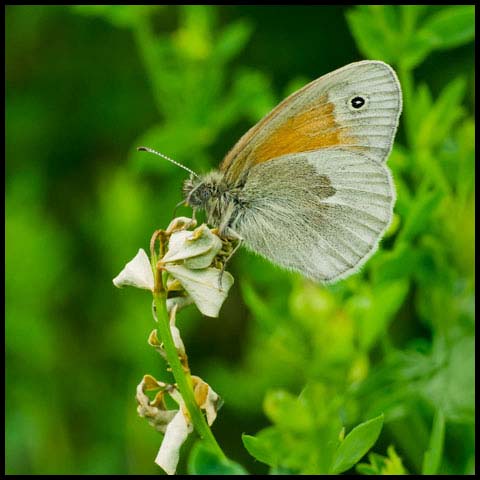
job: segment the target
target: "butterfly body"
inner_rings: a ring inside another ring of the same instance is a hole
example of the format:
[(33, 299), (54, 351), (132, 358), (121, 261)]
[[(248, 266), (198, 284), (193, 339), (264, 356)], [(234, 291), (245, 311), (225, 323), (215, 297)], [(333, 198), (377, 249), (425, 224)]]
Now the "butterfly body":
[(242, 137), (225, 158), (219, 169), (200, 177), (192, 177), (183, 185), (187, 205), (205, 210), (208, 223), (219, 228), (221, 234), (240, 238), (248, 248), (285, 268), (299, 272), (319, 282), (331, 282), (352, 274), (372, 255), (391, 220), (395, 196), (393, 181), (385, 162), (391, 149), (401, 109), (401, 91), (395, 72), (383, 62), (365, 61), (351, 64), (321, 77), (287, 98)]

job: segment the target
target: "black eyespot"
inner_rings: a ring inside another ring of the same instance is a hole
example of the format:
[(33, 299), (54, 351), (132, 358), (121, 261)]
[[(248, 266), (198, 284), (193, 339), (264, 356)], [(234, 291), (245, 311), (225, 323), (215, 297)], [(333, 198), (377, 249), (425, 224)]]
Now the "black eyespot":
[(355, 109), (359, 109), (363, 107), (365, 104), (365, 100), (363, 97), (359, 96), (354, 96), (356, 97), (352, 98), (350, 102), (352, 107)]

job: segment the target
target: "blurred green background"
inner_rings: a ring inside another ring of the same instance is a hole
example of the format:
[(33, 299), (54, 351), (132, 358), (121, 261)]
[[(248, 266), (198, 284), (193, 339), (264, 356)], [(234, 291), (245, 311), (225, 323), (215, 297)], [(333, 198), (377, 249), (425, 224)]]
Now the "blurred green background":
[[(212, 429), (225, 453), (252, 473), (266, 473), (269, 466), (252, 458), (242, 445), (241, 433), (267, 438), (266, 447), (282, 455), (277, 472), (324, 473), (320, 465), (327, 429), (341, 421), (348, 429), (383, 412), (386, 420), (374, 453), (354, 470), (361, 473), (473, 473), (474, 465), (474, 6), (297, 6), (114, 6), (7, 6), (6, 17), (6, 474), (161, 474), (153, 461), (162, 438), (136, 413), (135, 388), (145, 373), (168, 380), (164, 362), (146, 342), (153, 327), (149, 294), (132, 289), (116, 290), (111, 281), (141, 246), (146, 249), (153, 230), (166, 227), (180, 198), (185, 172), (154, 156), (134, 151), (141, 144), (155, 148), (201, 173), (216, 166), (236, 140), (285, 96), (307, 82), (348, 63), (366, 58), (388, 61), (398, 71), (404, 95), (404, 111), (390, 162), (398, 195), (394, 221), (378, 251), (361, 272), (333, 286), (322, 287), (285, 272), (242, 250), (228, 266), (237, 281), (218, 319), (203, 318), (192, 306), (181, 313), (179, 323), (193, 372), (207, 381), (226, 401)], [(184, 473), (191, 439), (178, 467)]]

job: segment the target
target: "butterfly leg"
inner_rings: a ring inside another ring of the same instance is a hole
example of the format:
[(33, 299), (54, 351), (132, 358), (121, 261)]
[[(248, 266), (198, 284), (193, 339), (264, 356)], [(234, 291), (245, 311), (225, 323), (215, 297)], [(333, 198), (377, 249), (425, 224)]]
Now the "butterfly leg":
[(233, 249), (226, 259), (223, 263), (219, 276), (219, 289), (222, 290), (222, 278), (225, 271), (226, 266), (229, 261), (240, 247), (243, 241), (243, 237), (242, 237), (236, 232), (230, 228), (228, 228), (228, 237), (230, 237), (234, 240), (237, 240), (238, 242)]
[(172, 217), (175, 218), (176, 216), (176, 212), (179, 207), (183, 205), (185, 205), (185, 199), (176, 204), (176, 207), (175, 205)]

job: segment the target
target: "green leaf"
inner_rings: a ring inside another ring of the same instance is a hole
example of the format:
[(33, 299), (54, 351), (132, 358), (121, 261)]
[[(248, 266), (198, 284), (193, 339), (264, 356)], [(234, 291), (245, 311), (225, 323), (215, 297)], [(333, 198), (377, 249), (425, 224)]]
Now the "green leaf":
[(255, 459), (272, 467), (277, 467), (277, 456), (275, 450), (270, 442), (267, 442), (265, 438), (252, 436), (244, 434), (242, 434), (242, 441), (246, 449)]
[(344, 441), (337, 448), (329, 471), (333, 474), (339, 474), (349, 469), (362, 458), (375, 443), (379, 436), (383, 425), (384, 417), (382, 413), (381, 415), (363, 423), (354, 428), (346, 437)]
[(455, 166), (454, 170), (455, 188), (459, 202), (460, 208), (466, 203), (469, 197), (474, 192), (475, 178), (475, 123), (472, 118), (465, 119), (455, 133), (456, 143), (459, 149), (451, 153), (451, 164)]
[(366, 296), (357, 295), (352, 298), (348, 305), (351, 309), (352, 316), (357, 319), (359, 326), (359, 340), (360, 346), (363, 351), (368, 351), (379, 337), (386, 331), (390, 322), (403, 303), (408, 292), (409, 284), (407, 277), (378, 285), (370, 292)]
[(428, 230), (429, 226), (429, 222), (432, 218), (441, 200), (442, 196), (441, 192), (435, 191), (424, 191), (419, 193), (405, 221), (405, 223), (398, 236), (396, 242), (401, 243), (407, 243), (413, 240), (421, 232)]
[(397, 280), (401, 278), (410, 278), (413, 274), (418, 264), (419, 258), (418, 251), (412, 249), (409, 243), (398, 241), (397, 239), (394, 250), (382, 253), (371, 267), (373, 281), (376, 285)]
[(299, 473), (295, 470), (287, 467), (281, 466), (277, 466), (279, 467), (271, 467), (268, 473), (268, 475), (293, 475)]
[(300, 432), (309, 430), (312, 426), (312, 420), (306, 406), (301, 398), (297, 398), (288, 392), (283, 390), (275, 390), (267, 393), (264, 402), (264, 409), (265, 413), (275, 424), (284, 426), (292, 431)]
[(435, 475), (438, 471), (442, 459), (445, 430), (445, 418), (443, 413), (441, 410), (437, 409), (434, 417), (432, 430), (430, 438), (429, 447), (424, 456), (422, 471), (422, 475)]
[(356, 464), (356, 471), (361, 474), (368, 475), (403, 475), (408, 473), (403, 465), (402, 461), (395, 451), (394, 447), (390, 445), (387, 450), (387, 457), (373, 453), (369, 453), (368, 458), (371, 464), (363, 463)]
[(417, 127), (418, 128), (423, 120), (431, 110), (433, 103), (432, 95), (428, 86), (426, 83), (421, 83), (415, 93), (415, 101), (413, 107), (412, 114), (415, 118)]
[(83, 15), (103, 17), (106, 20), (118, 27), (135, 27), (141, 17), (146, 17), (162, 6), (158, 5), (75, 5), (70, 7), (77, 13)]
[(411, 70), (422, 62), (431, 52), (434, 48), (434, 46), (430, 36), (418, 33), (409, 40), (401, 54), (401, 62), (403, 67)]
[(416, 139), (416, 144), (418, 148), (431, 148), (435, 146), (445, 139), (450, 133), (453, 126), (463, 114), (463, 110), (461, 103), (465, 93), (466, 86), (466, 82), (464, 78), (460, 76), (456, 78), (445, 87), (429, 112), (425, 117), (417, 132)]
[(244, 47), (248, 41), (252, 32), (252, 27), (247, 23), (243, 21), (239, 21), (229, 25), (222, 32), (215, 48), (214, 55), (223, 62), (225, 62), (236, 56)]
[(241, 465), (229, 459), (220, 457), (203, 443), (200, 441), (193, 446), (188, 462), (188, 472), (192, 475), (247, 475), (248, 473)]
[(409, 31), (413, 30), (430, 6), (426, 5), (400, 5), (399, 7), (403, 22), (403, 27)]
[(374, 469), (371, 465), (365, 463), (361, 463), (356, 466), (356, 470), (359, 474), (364, 475), (379, 475), (378, 471)]
[(378, 26), (374, 21), (368, 7), (362, 6), (349, 10), (346, 15), (351, 32), (355, 39), (358, 48), (364, 56), (366, 58), (382, 60), (388, 63), (392, 61), (392, 56), (387, 47), (387, 42), (383, 41), (383, 35)]
[(254, 315), (254, 319), (262, 330), (268, 333), (272, 333), (278, 326), (278, 318), (276, 312), (272, 310), (268, 304), (261, 297), (248, 281), (245, 280), (241, 286), (244, 301)]
[[(473, 422), (475, 413), (475, 340), (472, 334), (458, 339), (448, 350), (445, 354), (446, 358), (442, 360), (442, 368), (438, 369), (432, 377), (426, 381), (422, 388), (424, 397), (433, 405), (441, 409), (446, 418), (458, 422)], [(440, 351), (441, 346), (435, 349)]]
[(432, 45), (438, 48), (450, 48), (459, 46), (474, 40), (475, 36), (475, 7), (472, 5), (464, 5), (460, 6), (454, 6), (446, 8), (431, 16), (426, 20), (420, 32), (420, 34), (429, 38)]

